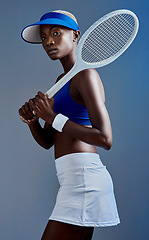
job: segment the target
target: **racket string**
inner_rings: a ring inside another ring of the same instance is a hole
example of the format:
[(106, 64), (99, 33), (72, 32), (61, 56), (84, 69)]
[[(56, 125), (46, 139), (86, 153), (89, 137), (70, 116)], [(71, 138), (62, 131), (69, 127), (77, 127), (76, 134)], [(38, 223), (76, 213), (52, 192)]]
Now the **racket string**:
[[(108, 51), (111, 50), (110, 52), (112, 53), (113, 52), (113, 48), (114, 47), (110, 47), (112, 46), (106, 43), (111, 43), (112, 45), (113, 46), (113, 44), (116, 50), (121, 47), (122, 47), (122, 44), (119, 42), (114, 40), (113, 35), (110, 34), (112, 33), (109, 34), (110, 36), (108, 39), (106, 35), (100, 35), (102, 34), (97, 35), (100, 37), (100, 43), (97, 43), (97, 41), (93, 39), (92, 44), (93, 42), (97, 45), (98, 44), (98, 48), (102, 41), (103, 42), (104, 40), (104, 45), (106, 46), (105, 50), (107, 53), (106, 49), (108, 49)], [(103, 31), (101, 32), (105, 32), (105, 31), (104, 29), (99, 29)], [(94, 43), (93, 45), (93, 49), (95, 49), (94, 47)], [(96, 35), (96, 31), (98, 33), (96, 30), (95, 33)], [(89, 45), (86, 46), (89, 47)]]
[[(115, 45), (116, 47), (116, 52), (118, 48), (118, 45), (120, 48), (123, 44), (124, 41), (125, 43), (128, 38), (126, 35), (125, 39), (120, 38), (121, 42), (123, 43), (119, 45), (118, 42), (118, 40)], [(106, 54), (107, 52), (108, 54), (109, 55), (105, 55), (108, 56), (109, 56), (110, 53), (114, 52), (113, 51), (109, 53), (109, 52), (110, 48), (112, 51), (113, 49), (113, 47), (110, 47), (110, 44), (109, 47), (108, 52), (106, 50)], [(102, 26), (100, 30), (101, 33), (106, 31), (104, 31), (105, 26)], [(99, 33), (100, 39), (100, 45), (102, 41), (101, 41), (103, 33), (102, 35), (100, 34)], [(111, 41), (113, 45), (114, 41), (113, 36), (114, 36), (112, 33), (112, 41)], [(104, 43), (105, 41), (106, 40), (107, 40), (104, 35)], [(97, 28), (94, 32), (95, 35), (97, 31)], [(107, 46), (106, 42), (105, 44), (106, 46), (105, 51), (107, 47)], [(110, 31), (112, 31), (111, 27), (110, 26)], [(111, 38), (111, 33), (109, 34), (110, 36)], [(111, 22), (110, 20), (110, 24), (111, 26)], [(98, 43), (94, 41), (96, 44)], [(108, 41), (110, 39), (109, 37)], [(107, 26), (106, 27), (107, 29)], [(108, 42), (109, 44), (109, 41)]]
[[(117, 31), (113, 33), (113, 29), (111, 28), (108, 27), (110, 26), (106, 26), (106, 31), (108, 28), (109, 32), (109, 37), (108, 39), (106, 35), (104, 35), (104, 36), (100, 34), (99, 33), (100, 39), (101, 42), (101, 39), (105, 42), (106, 48), (109, 47), (109, 51), (111, 49), (113, 53), (113, 46), (114, 46), (116, 51), (124, 45), (129, 38), (130, 36), (131, 35), (126, 33), (128, 32), (124, 31), (125, 32), (126, 32), (125, 36), (120, 37), (120, 35), (118, 39), (117, 34), (119, 32), (121, 32), (119, 27), (119, 29), (115, 28), (117, 29)], [(102, 30), (101, 28), (101, 33), (104, 32), (105, 34), (105, 27), (104, 24)], [(108, 42), (108, 44), (110, 43), (112, 44), (112, 48), (111, 45), (107, 45)], [(95, 30), (95, 34), (97, 34), (97, 30)], [(130, 33), (132, 33), (132, 28), (131, 31)], [(110, 24), (111, 26), (111, 21)], [(103, 40), (102, 38), (103, 36)], [(115, 24), (115, 21), (114, 22)]]
[[(121, 33), (125, 33), (123, 32), (127, 33), (124, 35), (128, 36), (127, 35), (129, 36), (128, 31), (126, 32), (124, 28), (124, 24), (120, 22), (117, 22), (119, 24), (118, 28), (116, 25), (114, 25), (114, 29), (113, 28), (112, 30), (112, 25), (110, 25), (114, 23), (115, 24), (116, 22), (114, 19), (109, 19), (108, 24), (109, 22), (110, 27), (106, 24), (108, 23), (102, 23), (104, 24), (100, 27), (102, 28), (103, 27), (109, 30), (109, 35), (111, 31), (112, 33), (113, 31), (113, 29), (115, 34), (115, 30), (116, 28), (117, 32), (120, 32), (120, 28), (121, 29), (124, 31)], [(132, 32), (132, 27), (130, 28), (129, 26), (130, 32)], [(95, 29), (95, 33), (97, 34), (97, 29)], [(102, 30), (101, 33), (102, 35)]]
[(112, 17), (104, 22), (98, 26), (91, 32), (86, 40), (82, 49), (82, 59), (87, 62), (93, 63), (105, 60), (110, 57), (117, 53), (120, 49), (122, 49), (130, 38), (134, 30), (135, 24), (133, 17), (129, 15), (125, 14), (123, 14), (116, 16)]
[[(118, 32), (122, 33), (121, 37), (120, 38), (122, 41), (124, 38), (124, 42), (126, 38), (127, 40), (130, 36), (131, 33), (132, 35), (132, 30), (134, 30), (134, 26), (131, 26), (131, 28), (128, 24), (126, 27), (126, 23), (124, 26), (124, 23), (120, 21), (118, 22), (119, 26), (117, 27), (116, 25), (115, 27), (117, 31)], [(125, 20), (124, 17), (123, 19)], [(124, 34), (125, 32), (125, 36)]]
[[(128, 39), (127, 35), (124, 40), (124, 38), (122, 39), (123, 38), (119, 39), (122, 41), (117, 41), (117, 38), (116, 41), (114, 39), (112, 35), (112, 41), (109, 39), (105, 41), (105, 38), (104, 41), (104, 47), (102, 46), (102, 50), (100, 47), (100, 58), (106, 59), (105, 58), (105, 57), (107, 58), (112, 54), (116, 53), (119, 49), (123, 47), (124, 44)], [(95, 55), (96, 50), (96, 46), (93, 48), (91, 49), (94, 50), (94, 56), (96, 56), (97, 59), (95, 59), (94, 58), (93, 55), (91, 59), (90, 57), (90, 59), (92, 62), (93, 60), (94, 59), (94, 61), (98, 61), (99, 60), (99, 54), (97, 55), (96, 53)], [(101, 42), (103, 46), (102, 36), (100, 34), (100, 44), (101, 46)], [(109, 43), (111, 42), (112, 44), (112, 48), (111, 45)], [(90, 48), (90, 52), (91, 54), (91, 50)], [(83, 55), (86, 56), (86, 55), (87, 54)], [(97, 46), (97, 43), (96, 44)]]
[[(101, 37), (102, 37), (102, 34), (103, 36), (103, 37), (104, 41), (106, 36), (104, 33), (104, 36), (103, 33), (104, 32), (105, 33), (105, 29), (107, 30), (108, 28), (109, 32), (108, 33), (111, 38), (112, 35), (112, 40), (115, 35), (116, 37), (115, 32), (115, 30), (114, 31), (113, 33), (113, 31), (111, 23), (113, 24), (113, 22), (115, 23), (115, 22), (114, 20), (112, 23), (111, 18), (108, 22), (110, 26), (110, 28), (107, 24), (106, 22), (106, 24), (104, 23), (100, 28), (99, 30), (98, 28), (98, 32), (96, 28), (95, 31), (92, 33), (96, 35), (98, 34), (96, 33), (102, 33), (98, 35)], [(123, 40), (124, 39), (125, 42), (126, 39), (122, 38), (120, 37), (121, 42), (123, 42)], [(116, 25), (114, 25), (114, 29), (118, 29), (117, 28)], [(123, 31), (124, 33), (124, 29), (123, 27)], [(118, 24), (120, 25), (119, 21)], [(120, 29), (117, 30), (120, 31)], [(113, 44), (113, 41), (112, 42)]]

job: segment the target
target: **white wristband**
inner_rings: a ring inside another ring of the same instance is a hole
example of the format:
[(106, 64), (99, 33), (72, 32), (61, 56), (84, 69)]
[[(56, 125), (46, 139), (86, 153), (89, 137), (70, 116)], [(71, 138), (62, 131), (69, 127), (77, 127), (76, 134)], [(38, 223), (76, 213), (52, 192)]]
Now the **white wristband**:
[(61, 114), (58, 114), (54, 119), (53, 124), (52, 122), (52, 127), (60, 132), (62, 132), (62, 130), (64, 126), (67, 121), (68, 119), (69, 121), (69, 118)]

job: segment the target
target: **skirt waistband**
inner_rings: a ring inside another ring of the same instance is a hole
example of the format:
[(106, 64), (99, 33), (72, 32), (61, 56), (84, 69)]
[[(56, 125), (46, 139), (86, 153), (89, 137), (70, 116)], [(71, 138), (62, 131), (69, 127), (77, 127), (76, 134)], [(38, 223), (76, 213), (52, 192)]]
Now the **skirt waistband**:
[(68, 168), (76, 168), (77, 166), (88, 167), (105, 167), (101, 161), (100, 158), (100, 156), (96, 153), (80, 152), (82, 153), (74, 153), (65, 155), (56, 159), (55, 161), (57, 172), (61, 171)]

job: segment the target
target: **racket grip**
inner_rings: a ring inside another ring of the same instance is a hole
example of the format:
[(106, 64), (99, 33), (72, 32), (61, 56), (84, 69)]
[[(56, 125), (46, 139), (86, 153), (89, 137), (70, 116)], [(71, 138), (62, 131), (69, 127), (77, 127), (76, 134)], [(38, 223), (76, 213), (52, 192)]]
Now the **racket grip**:
[(64, 86), (69, 80), (69, 78), (64, 76), (64, 77), (52, 86), (45, 94), (50, 99)]
[(53, 95), (51, 91), (50, 90), (52, 89), (48, 90), (45, 94), (50, 100), (54, 95), (54, 92)]

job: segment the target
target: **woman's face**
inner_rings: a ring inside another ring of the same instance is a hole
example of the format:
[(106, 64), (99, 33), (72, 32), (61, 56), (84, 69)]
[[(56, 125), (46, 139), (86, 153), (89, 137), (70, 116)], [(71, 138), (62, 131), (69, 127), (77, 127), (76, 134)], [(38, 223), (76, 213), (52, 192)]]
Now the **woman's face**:
[(75, 39), (74, 35), (75, 37), (74, 31), (65, 27), (53, 25), (41, 25), (40, 28), (40, 36), (42, 41), (42, 45), (44, 49), (50, 58), (53, 60), (61, 59), (66, 56), (72, 53), (73, 50), (75, 45), (76, 44), (74, 40)]

